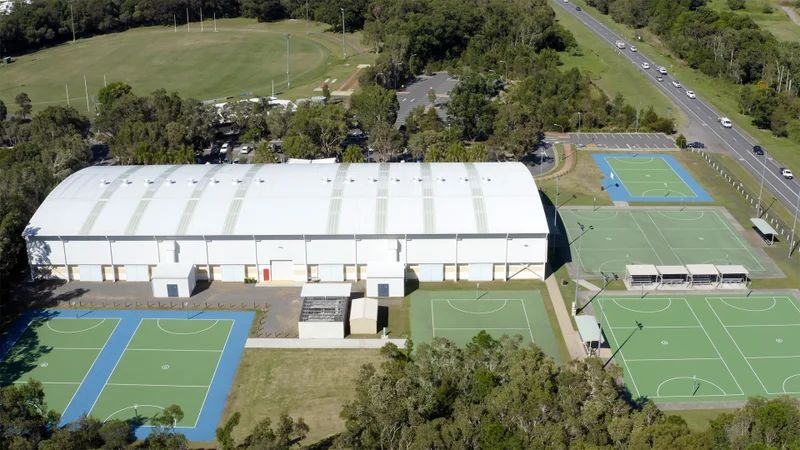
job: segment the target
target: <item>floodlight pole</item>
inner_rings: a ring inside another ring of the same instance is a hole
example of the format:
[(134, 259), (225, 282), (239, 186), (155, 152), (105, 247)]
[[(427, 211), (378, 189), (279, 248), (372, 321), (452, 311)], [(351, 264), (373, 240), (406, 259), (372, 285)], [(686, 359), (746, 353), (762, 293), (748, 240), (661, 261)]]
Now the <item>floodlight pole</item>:
[(597, 352), (598, 358), (599, 356), (602, 341), (603, 331), (603, 327), (602, 323), (603, 318), (602, 305), (604, 302), (604, 298), (607, 285), (610, 277), (603, 273), (604, 284), (602, 292), (601, 301), (599, 306), (600, 310), (599, 318), (600, 320), (599, 324), (600, 328), (600, 335), (598, 339)]
[(76, 320), (78, 317), (78, 315), (76, 303), (77, 302), (73, 301), (70, 303), (72, 304)]
[(792, 230), (792, 236), (790, 241), (789, 252), (788, 256), (791, 257), (793, 250), (795, 242), (795, 230), (797, 223), (798, 213), (798, 209), (800, 209), (800, 190), (798, 190), (797, 198), (797, 202), (795, 208), (793, 225)]
[(310, 33), (309, 28), (309, 5), (308, 0), (306, 0), (306, 21), (307, 35), (311, 34)]
[(139, 418), (138, 417), (138, 406), (139, 406), (138, 404), (134, 404), (135, 417)]
[(71, 24), (71, 25), (73, 37), (73, 43), (76, 42), (76, 35), (74, 23), (73, 3), (70, 1)]
[(766, 152), (762, 157), (762, 167), (759, 194), (757, 205), (757, 215), (760, 216), (761, 212), (761, 205), (763, 189), (764, 178), (765, 174), (765, 170), (766, 164), (765, 165), (766, 157)]
[(557, 213), (558, 203), (559, 189), (560, 175), (556, 177), (557, 181), (556, 188), (555, 200), (554, 209), (553, 222), (553, 226), (555, 229), (557, 222)]
[(543, 173), (543, 169), (544, 159), (546, 156), (545, 148), (543, 146), (542, 151), (542, 153), (540, 163), (540, 177)]
[(188, 301), (183, 303), (186, 309), (186, 317), (188, 321), (189, 319), (189, 303)]
[(579, 135), (581, 132), (581, 114), (582, 114), (579, 110), (578, 115), (578, 119)]
[(200, 9), (201, 22), (200, 20), (201, 28), (201, 32), (205, 31), (204, 30), (203, 17), (202, 6)]
[(174, 32), (177, 33), (177, 25), (176, 14), (173, 14), (174, 24)]
[(582, 237), (584, 233), (585, 226), (579, 222), (578, 223), (581, 230), (579, 237), (578, 260), (576, 264), (577, 268), (576, 286), (575, 291), (575, 295), (572, 307), (572, 313), (574, 317), (577, 313), (577, 308), (579, 288), (580, 275), (581, 261)]
[(285, 39), (286, 37), (287, 49), (287, 89), (291, 88), (290, 77), (290, 48), (289, 43), (291, 36), (291, 34), (286, 33), (288, 34), (284, 34)]
[(107, 87), (107, 83), (106, 76), (104, 73), (104, 87)]
[(69, 96), (68, 85), (65, 85), (66, 95), (67, 105), (70, 106), (70, 100)]
[(345, 13), (344, 8), (340, 8), (340, 9), (342, 16), (342, 23), (343, 27), (342, 32), (343, 51), (344, 59), (348, 58), (347, 57), (346, 47), (345, 34)]
[(85, 92), (86, 98), (87, 112), (91, 112), (89, 100), (88, 90), (88, 86), (85, 74), (84, 76)]
[(186, 11), (187, 21), (187, 32), (190, 32), (190, 23), (189, 10), (187, 7)]
[(217, 32), (216, 15), (214, 11), (213, 17), (214, 23), (214, 32)]

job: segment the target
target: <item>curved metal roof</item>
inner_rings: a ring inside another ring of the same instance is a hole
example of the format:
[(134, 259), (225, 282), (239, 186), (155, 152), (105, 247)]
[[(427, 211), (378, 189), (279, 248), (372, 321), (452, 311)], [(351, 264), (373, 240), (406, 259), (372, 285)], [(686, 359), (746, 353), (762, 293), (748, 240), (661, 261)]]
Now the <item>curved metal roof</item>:
[(94, 166), (75, 173), (57, 186), (34, 214), (25, 232), (27, 236), (231, 236), (461, 234), (510, 234), (548, 233), (548, 227), (539, 193), (528, 169), (521, 163), (395, 163), (391, 164), (209, 165), (136, 166)]

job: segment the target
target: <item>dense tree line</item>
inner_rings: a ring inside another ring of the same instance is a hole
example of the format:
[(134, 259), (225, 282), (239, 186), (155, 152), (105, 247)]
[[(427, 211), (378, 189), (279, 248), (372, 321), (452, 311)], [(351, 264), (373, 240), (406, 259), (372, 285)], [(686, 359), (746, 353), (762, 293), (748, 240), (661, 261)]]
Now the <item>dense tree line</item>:
[[(753, 124), (763, 129), (770, 129), (776, 136), (788, 137), (800, 144), (800, 101), (798, 97), (798, 87), (794, 81), (800, 67), (800, 44), (795, 41), (779, 41), (769, 32), (761, 29), (749, 16), (735, 12), (717, 11), (707, 6), (705, 0), (587, 0), (588, 4), (597, 8), (601, 13), (610, 15), (615, 21), (637, 28), (647, 27), (654, 32), (670, 51), (693, 68), (707, 75), (742, 85), (739, 97), (740, 111), (751, 117)], [(732, 10), (744, 8), (744, 1), (728, 1)]]

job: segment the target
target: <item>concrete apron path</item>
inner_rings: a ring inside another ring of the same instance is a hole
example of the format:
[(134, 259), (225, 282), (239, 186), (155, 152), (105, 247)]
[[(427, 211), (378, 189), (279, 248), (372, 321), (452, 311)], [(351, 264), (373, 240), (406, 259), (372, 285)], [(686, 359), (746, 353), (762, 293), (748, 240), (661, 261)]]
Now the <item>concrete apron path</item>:
[(585, 358), (586, 354), (578, 333), (573, 328), (566, 305), (560, 292), (555, 274), (551, 274), (546, 280), (546, 284), (551, 302), (553, 306), (571, 360), (575, 360)]
[(244, 348), (266, 348), (297, 349), (377, 349), (381, 348), (388, 343), (392, 343), (400, 348), (404, 348), (406, 344), (406, 339), (311, 339), (289, 338), (248, 338)]

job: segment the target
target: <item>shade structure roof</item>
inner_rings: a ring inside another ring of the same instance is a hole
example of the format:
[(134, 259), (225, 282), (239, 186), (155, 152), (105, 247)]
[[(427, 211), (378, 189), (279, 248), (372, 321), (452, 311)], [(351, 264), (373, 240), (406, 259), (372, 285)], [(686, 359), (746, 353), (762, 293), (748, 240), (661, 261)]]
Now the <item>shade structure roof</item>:
[(600, 340), (601, 332), (596, 317), (589, 315), (579, 315), (574, 317), (580, 335), (583, 342), (597, 342)]
[(777, 235), (778, 233), (774, 229), (766, 220), (759, 218), (751, 218), (750, 220), (753, 225), (764, 235)]
[(352, 291), (352, 283), (307, 283), (303, 285), (300, 296), (304, 298), (312, 297), (315, 298), (349, 298)]
[(740, 265), (716, 265), (715, 267), (719, 273), (723, 275), (730, 274), (747, 274), (750, 272), (744, 266)]
[(626, 270), (629, 275), (636, 276), (657, 276), (659, 273), (655, 266), (656, 265), (626, 265)]
[(26, 236), (104, 237), (109, 236), (247, 236), (328, 235), (547, 234), (548, 227), (539, 192), (529, 170), (521, 163), (396, 163), (392, 164), (327, 164), (104, 166), (95, 166), (76, 172), (55, 188), (32, 217), (25, 231)]

